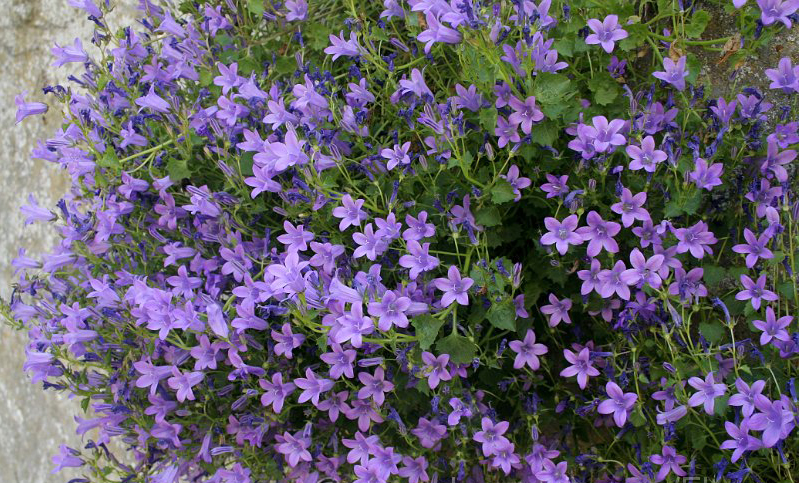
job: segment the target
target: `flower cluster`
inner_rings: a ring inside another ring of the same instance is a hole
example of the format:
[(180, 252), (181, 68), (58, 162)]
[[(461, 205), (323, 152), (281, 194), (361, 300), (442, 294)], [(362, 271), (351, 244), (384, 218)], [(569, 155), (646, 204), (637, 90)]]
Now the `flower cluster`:
[[(799, 70), (788, 56), (766, 70), (770, 90), (725, 85), (711, 97), (699, 83), (698, 51), (731, 40), (702, 37), (712, 15), (695, 2), (628, 2), (607, 10), (598, 2), (435, 0), (237, 2), (221, 0), (163, 6), (141, 0), (139, 24), (113, 32), (106, 26), (107, 1), (69, 0), (94, 22), (98, 59), (87, 54), (80, 40), (53, 49), (57, 65), (80, 62), (86, 70), (70, 87), (46, 86), (49, 104), (17, 98), (18, 122), (60, 103), (66, 116), (60, 130), (34, 150), (33, 156), (59, 165), (71, 175), (72, 189), (52, 210), (28, 200), (25, 223), (52, 223), (60, 233), (59, 245), (38, 260), (21, 251), (13, 263), (20, 277), (4, 309), (29, 336), (25, 369), (43, 387), (73, 393), (90, 416), (78, 419), (78, 433), (90, 439), (84, 448), (60, 447), (55, 469), (78, 467), (84, 477), (73, 481), (253, 483), (257, 481), (464, 482), (652, 482), (700, 476), (728, 481), (790, 481), (797, 471), (799, 408), (795, 385), (799, 332), (792, 330), (799, 299), (799, 205), (795, 172)], [(725, 6), (745, 27), (735, 55), (747, 56), (795, 19), (796, 1), (761, 1), (749, 6), (737, 1)], [(114, 440), (130, 454), (117, 458), (106, 444)]]

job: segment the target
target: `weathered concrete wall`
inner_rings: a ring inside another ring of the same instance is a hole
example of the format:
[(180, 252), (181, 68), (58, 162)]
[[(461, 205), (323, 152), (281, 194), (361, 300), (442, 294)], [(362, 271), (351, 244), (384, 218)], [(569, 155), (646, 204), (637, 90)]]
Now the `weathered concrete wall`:
[[(76, 67), (53, 68), (50, 49), (55, 41), (64, 46), (80, 36), (85, 47), (90, 48), (91, 22), (86, 19), (86, 14), (69, 6), (66, 0), (0, 0), (0, 78), (0, 213), (0, 296), (8, 297), (12, 280), (11, 259), (15, 257), (19, 247), (24, 247), (33, 255), (47, 250), (55, 243), (55, 232), (48, 225), (32, 225), (25, 228), (19, 208), (29, 193), (34, 193), (42, 206), (53, 207), (69, 185), (67, 176), (57, 167), (29, 157), (37, 139), (47, 139), (58, 128), (60, 113), (54, 109), (46, 115), (27, 119), (16, 127), (14, 96), (24, 89), (30, 92), (29, 100), (44, 101), (41, 86), (59, 83), (66, 85), (67, 75), (78, 71)], [(0, 326), (0, 483), (40, 483), (65, 482), (81, 473), (67, 470), (55, 475), (50, 474), (53, 467), (50, 458), (57, 453), (60, 442), (79, 448), (81, 443), (75, 432), (72, 417), (81, 411), (76, 403), (51, 391), (45, 392), (37, 385), (32, 385), (23, 370), (25, 335), (12, 333), (7, 327)], [(137, 0), (116, 0), (118, 6), (110, 17), (111, 26), (131, 25)]]

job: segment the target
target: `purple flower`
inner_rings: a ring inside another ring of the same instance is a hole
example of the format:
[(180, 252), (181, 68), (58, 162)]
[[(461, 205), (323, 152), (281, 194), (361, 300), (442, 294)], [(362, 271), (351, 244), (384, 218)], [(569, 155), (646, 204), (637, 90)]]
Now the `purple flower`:
[(327, 54), (333, 56), (332, 61), (337, 60), (340, 56), (351, 57), (359, 57), (362, 47), (358, 44), (355, 31), (351, 31), (349, 40), (345, 40), (343, 31), (341, 31), (339, 38), (332, 34), (329, 35), (329, 39), (332, 44), (323, 50)]
[(411, 301), (408, 297), (398, 296), (394, 291), (388, 290), (383, 295), (380, 301), (369, 302), (368, 309), (369, 314), (374, 317), (379, 317), (378, 322), (378, 328), (383, 331), (390, 331), (393, 325), (403, 328), (408, 327), (408, 319), (405, 312), (411, 307)]
[(304, 226), (299, 223), (296, 227), (287, 220), (285, 220), (283, 226), (286, 233), (277, 237), (277, 240), (287, 246), (287, 250), (292, 251), (305, 251), (308, 247), (307, 243), (314, 239), (314, 233), (304, 231)]
[(765, 404), (769, 404), (768, 398), (762, 394), (766, 384), (766, 380), (757, 380), (750, 386), (739, 377), (735, 383), (738, 392), (730, 397), (728, 403), (732, 406), (740, 406), (744, 417), (748, 418), (754, 413), (757, 403), (761, 405)]
[(777, 21), (782, 22), (789, 30), (792, 26), (790, 16), (799, 9), (799, 3), (794, 0), (756, 0), (761, 11), (761, 15), (760, 19), (764, 25), (770, 25)]
[(483, 104), (483, 99), (476, 86), (473, 84), (467, 89), (457, 82), (455, 89), (458, 95), (452, 98), (453, 104), (459, 107), (467, 109), (473, 112), (478, 112)]
[(705, 252), (712, 255), (713, 251), (708, 245), (717, 243), (717, 240), (712, 232), (708, 231), (706, 223), (700, 221), (689, 228), (681, 228), (674, 231), (675, 236), (679, 241), (677, 245), (677, 253), (681, 253), (690, 252), (693, 257), (701, 260), (704, 256)]
[(434, 285), (441, 291), (444, 292), (441, 299), (441, 303), (442, 307), (447, 307), (455, 302), (461, 305), (469, 305), (468, 294), (468, 290), (474, 283), (473, 279), (468, 277), (462, 278), (457, 266), (449, 266), (447, 278), (438, 278), (433, 281)]
[(508, 170), (507, 175), (501, 175), (499, 176), (510, 183), (513, 189), (515, 196), (514, 201), (519, 201), (521, 198), (521, 189), (528, 188), (531, 184), (531, 179), (524, 177), (520, 177), (519, 169), (514, 163)]
[(782, 89), (784, 93), (788, 94), (792, 92), (799, 92), (799, 65), (793, 66), (790, 58), (785, 57), (780, 60), (777, 69), (766, 69), (765, 73), (772, 81), (769, 87), (772, 89)]
[(558, 177), (548, 173), (546, 175), (548, 182), (539, 187), (547, 194), (547, 199), (564, 195), (570, 190), (567, 185), (568, 175), (563, 175)]
[(733, 422), (725, 421), (725, 428), (728, 434), (732, 438), (721, 443), (720, 449), (734, 450), (730, 460), (734, 463), (747, 451), (753, 451), (761, 448), (762, 444), (760, 440), (753, 436), (749, 435), (749, 421), (745, 418), (738, 427)]
[(549, 300), (550, 304), (541, 307), (541, 312), (550, 316), (549, 321), (549, 327), (555, 327), (562, 321), (566, 323), (571, 324), (568, 312), (572, 306), (572, 301), (568, 298), (564, 298), (563, 300), (559, 300), (554, 294), (550, 293), (549, 296)]
[(685, 78), (689, 75), (685, 68), (686, 66), (686, 56), (681, 56), (676, 64), (670, 57), (665, 57), (663, 60), (664, 71), (658, 71), (653, 73), (653, 76), (672, 85), (677, 89), (681, 91), (685, 89)]
[(498, 142), (499, 148), (503, 148), (511, 142), (517, 143), (521, 141), (521, 138), (517, 130), (517, 124), (512, 123), (507, 121), (503, 116), (499, 115), (497, 118), (497, 122), (495, 130), (495, 135), (499, 137)]
[(571, 483), (572, 481), (567, 474), (568, 467), (567, 462), (563, 461), (557, 464), (553, 463), (550, 459), (545, 459), (539, 470), (535, 473), (535, 477), (545, 483)]
[(417, 36), (418, 41), (425, 43), (424, 52), (429, 53), (434, 43), (439, 42), (449, 44), (459, 44), (462, 38), (460, 33), (456, 30), (441, 24), (436, 16), (429, 11), (426, 15), (427, 29)]
[(709, 372), (703, 381), (700, 377), (692, 377), (688, 380), (688, 384), (692, 387), (697, 390), (690, 398), (688, 402), (689, 406), (694, 407), (704, 405), (705, 412), (709, 415), (714, 415), (714, 410), (715, 398), (721, 397), (726, 393), (727, 385), (722, 383), (715, 383), (713, 372)]
[(613, 212), (621, 215), (622, 223), (624, 227), (628, 227), (632, 225), (635, 220), (646, 221), (651, 219), (647, 210), (641, 207), (645, 204), (647, 197), (647, 192), (637, 193), (634, 197), (628, 188), (624, 188), (619, 202), (612, 205), (611, 209)]
[(596, 259), (592, 259), (590, 269), (588, 270), (581, 270), (577, 272), (578, 278), (583, 281), (581, 288), (581, 295), (588, 295), (591, 291), (596, 290), (599, 294), (599, 287), (602, 285), (599, 279), (599, 275), (602, 271), (600, 262)]
[(172, 366), (155, 366), (149, 361), (142, 360), (133, 363), (133, 367), (142, 375), (136, 379), (135, 385), (136, 387), (143, 388), (150, 387), (150, 395), (155, 395), (160, 380), (164, 379), (172, 373)]
[(390, 170), (399, 165), (405, 166), (410, 164), (411, 160), (408, 154), (411, 144), (410, 142), (405, 142), (403, 145), (395, 144), (393, 149), (383, 149), (380, 154), (383, 158), (388, 160), (386, 167)]
[(688, 474), (680, 467), (687, 461), (686, 457), (678, 454), (675, 449), (669, 446), (663, 446), (661, 455), (651, 455), (649, 459), (653, 464), (656, 464), (661, 466), (656, 476), (657, 481), (662, 481), (671, 473), (683, 477)]
[(710, 110), (714, 113), (721, 123), (725, 124), (729, 124), (730, 120), (734, 114), (737, 106), (737, 100), (732, 100), (731, 102), (727, 103), (723, 97), (718, 98), (715, 106), (711, 106)]
[(308, 4), (306, 0), (287, 0), (285, 5), (288, 10), (285, 17), (287, 21), (302, 21), (307, 18), (308, 10)]
[(52, 461), (55, 467), (52, 471), (53, 474), (57, 473), (67, 467), (79, 467), (85, 464), (83, 460), (79, 458), (80, 452), (71, 448), (64, 444), (61, 444), (59, 448), (59, 454), (52, 457)]
[(334, 217), (341, 218), (341, 222), (339, 224), (339, 230), (343, 231), (350, 226), (360, 226), (361, 222), (367, 219), (368, 217), (367, 213), (361, 209), (366, 201), (362, 199), (354, 200), (349, 194), (345, 194), (341, 200), (342, 205), (333, 209), (332, 213)]
[(363, 308), (361, 303), (353, 303), (350, 311), (339, 317), (336, 320), (340, 326), (333, 336), (334, 342), (341, 344), (349, 340), (354, 348), (359, 348), (363, 345), (362, 336), (370, 334), (374, 332), (374, 324), (371, 318), (363, 316)]
[(363, 372), (359, 373), (359, 380), (363, 385), (358, 394), (358, 399), (365, 399), (371, 397), (379, 407), (385, 400), (385, 394), (394, 389), (394, 384), (384, 379), (384, 370), (378, 366), (373, 375)]
[(274, 278), (270, 285), (270, 287), (273, 291), (290, 295), (294, 295), (302, 292), (305, 288), (305, 281), (302, 274), (302, 270), (308, 266), (310, 262), (304, 261), (300, 262), (298, 252), (294, 251), (290, 251), (281, 265), (280, 263), (269, 265), (266, 270)]
[(169, 103), (155, 93), (155, 86), (151, 85), (147, 95), (135, 99), (135, 103), (143, 108), (147, 108), (153, 111), (163, 113), (169, 112), (170, 107)]
[(777, 180), (785, 183), (788, 179), (788, 175), (784, 166), (790, 164), (797, 156), (797, 151), (792, 149), (779, 152), (778, 144), (774, 141), (768, 141), (767, 152), (767, 156), (762, 162), (760, 169), (764, 175), (772, 173)]
[(437, 357), (430, 352), (424, 351), (421, 356), (424, 367), (423, 374), (426, 375), (428, 384), (431, 389), (435, 389), (441, 381), (448, 381), (452, 379), (452, 377), (447, 368), (450, 358), (448, 354), (443, 354)]
[(420, 416), (417, 427), (410, 432), (419, 438), (421, 446), (425, 448), (434, 448), (438, 443), (442, 439), (446, 436), (447, 430), (445, 426), (441, 424), (437, 424), (434, 420), (432, 421)]
[(774, 258), (774, 254), (766, 246), (770, 239), (767, 233), (762, 234), (759, 238), (748, 228), (744, 228), (744, 237), (746, 240), (746, 244), (736, 245), (731, 248), (736, 253), (746, 253), (746, 268), (753, 268), (759, 258), (766, 260)]
[(593, 145), (596, 151), (600, 153), (608, 151), (611, 146), (620, 146), (626, 144), (626, 139), (623, 135), (619, 133), (625, 126), (625, 121), (621, 119), (614, 119), (609, 122), (605, 116), (593, 116), (592, 121), (593, 127), (587, 125), (587, 135), (593, 139)]
[(778, 300), (777, 294), (765, 288), (766, 282), (766, 274), (760, 275), (755, 283), (749, 276), (742, 274), (740, 280), (744, 288), (744, 289), (736, 294), (736, 299), (741, 301), (746, 300), (751, 300), (752, 307), (756, 310), (759, 310), (761, 304), (761, 300), (770, 301), (774, 301)]
[(261, 397), (260, 401), (263, 406), (267, 407), (271, 405), (275, 413), (278, 414), (282, 411), (285, 399), (297, 388), (292, 382), (283, 383), (283, 377), (282, 373), (278, 372), (272, 375), (271, 382), (261, 379), (258, 380), (260, 387), (266, 391)]
[(212, 80), (215, 86), (221, 86), (223, 95), (227, 95), (231, 89), (239, 87), (246, 80), (237, 74), (237, 63), (233, 63), (228, 67), (220, 62), (216, 64), (220, 74)]
[(666, 410), (658, 413), (656, 417), (656, 421), (658, 425), (664, 426), (669, 423), (673, 423), (678, 421), (683, 418), (687, 414), (688, 410), (686, 406), (682, 405), (675, 407), (670, 408), (666, 404)]
[(428, 254), (430, 243), (419, 244), (416, 240), (410, 240), (407, 244), (409, 254), (401, 256), (399, 260), (400, 266), (410, 269), (409, 275), (411, 280), (415, 280), (421, 273), (435, 269), (439, 264), (439, 259)]
[(756, 431), (763, 431), (761, 436), (763, 445), (768, 448), (773, 447), (781, 440), (786, 438), (795, 426), (794, 421), (795, 417), (793, 411), (781, 400), (772, 401), (755, 401), (756, 407), (759, 412), (753, 415), (749, 419), (749, 428)]
[(703, 276), (703, 269), (699, 267), (691, 269), (687, 274), (683, 268), (677, 267), (675, 270), (675, 281), (669, 287), (669, 293), (672, 295), (679, 295), (682, 300), (688, 300), (694, 296), (701, 297), (707, 296), (707, 290), (705, 286), (700, 283)]
[(18, 124), (24, 119), (29, 116), (43, 114), (47, 112), (48, 108), (46, 104), (38, 102), (25, 102), (24, 97), (28, 94), (25, 92), (15, 97), (15, 103), (17, 107), (16, 116), (16, 123)]
[(472, 417), (472, 412), (470, 408), (463, 403), (460, 399), (456, 398), (451, 398), (449, 401), (449, 405), (453, 408), (453, 412), (449, 413), (447, 421), (450, 426), (458, 425), (462, 417), (467, 419)]
[(628, 37), (628, 33), (620, 27), (617, 15), (607, 15), (601, 23), (598, 19), (589, 19), (587, 23), (589, 28), (594, 32), (586, 37), (585, 42), (590, 45), (599, 44), (607, 53), (611, 53), (615, 46), (615, 42)]
[(426, 84), (424, 78), (423, 73), (418, 69), (414, 68), (411, 73), (411, 78), (410, 80), (402, 78), (399, 82), (399, 87), (392, 97), (392, 102), (396, 102), (395, 98), (409, 94), (413, 94), (420, 99), (427, 96), (434, 98), (432, 92)]
[(488, 457), (496, 454), (497, 450), (505, 445), (509, 440), (503, 436), (509, 427), (509, 421), (500, 421), (495, 424), (491, 419), (484, 417), (481, 420), (481, 430), (474, 433), (473, 440), (481, 444), (484, 456)]
[(524, 102), (514, 96), (510, 97), (509, 105), (515, 111), (509, 116), (508, 121), (514, 125), (520, 125), (524, 134), (531, 134), (532, 124), (543, 120), (544, 116), (541, 110), (537, 108), (535, 96), (528, 96)]
[[(403, 478), (407, 478), (410, 483), (429, 482), (429, 477), (426, 471), (428, 464), (424, 456), (420, 456), (415, 459), (409, 456), (405, 456), (402, 461), (404, 466), (399, 469), (398, 475)], [(385, 0), (388, 1), (395, 1), (393, 0)]]
[(627, 146), (626, 153), (633, 159), (629, 164), (629, 169), (634, 170), (644, 169), (647, 173), (654, 173), (658, 164), (666, 160), (668, 156), (664, 151), (655, 149), (655, 142), (653, 136), (646, 136), (642, 141), (641, 146), (631, 145)]
[(349, 379), (354, 377), (353, 364), (357, 355), (356, 351), (351, 349), (343, 350), (340, 344), (334, 342), (331, 346), (333, 352), (323, 353), (320, 357), (324, 362), (331, 366), (329, 373), (333, 379), (339, 379), (342, 375), (346, 375)]
[(352, 235), (353, 240), (358, 246), (353, 253), (353, 258), (357, 259), (365, 255), (369, 260), (373, 261), (388, 248), (387, 240), (378, 233), (376, 235), (372, 224), (368, 223), (365, 228), (363, 233), (357, 232)]
[(299, 404), (310, 400), (317, 408), (319, 404), (319, 396), (333, 388), (334, 382), (328, 379), (318, 378), (311, 368), (306, 368), (305, 373), (306, 378), (296, 378), (294, 381), (297, 387), (303, 390), (298, 399)]
[(332, 274), (336, 264), (336, 259), (346, 252), (343, 245), (335, 245), (328, 243), (311, 242), (310, 247), (314, 254), (309, 261), (309, 264), (314, 267), (322, 267), (323, 271), (328, 274)]
[[(284, 432), (281, 438), (281, 442), (275, 446), (277, 451), (285, 456), (287, 462), (290, 467), (295, 467), (302, 461), (311, 462), (313, 459), (308, 449), (311, 444), (310, 438), (304, 436), (298, 437), (287, 432)], [(296, 433), (300, 434), (301, 432)]]
[(415, 219), (411, 214), (406, 215), (405, 221), (408, 227), (402, 234), (402, 237), (408, 242), (421, 240), (424, 238), (432, 237), (435, 233), (435, 225), (431, 223), (427, 223), (428, 213), (425, 211), (421, 211)]
[(52, 65), (56, 67), (59, 67), (67, 63), (84, 63), (89, 60), (88, 55), (83, 48), (81, 40), (79, 38), (75, 38), (72, 46), (61, 47), (56, 43), (54, 48), (50, 49), (52, 53), (56, 58)]
[(655, 289), (660, 288), (662, 280), (659, 274), (659, 270), (663, 264), (664, 259), (663, 255), (655, 254), (647, 260), (639, 248), (634, 248), (630, 255), (630, 260), (632, 268), (626, 271), (629, 276), (630, 285), (648, 285)]
[(515, 448), (513, 444), (508, 441), (496, 447), (494, 451), (494, 455), (491, 462), (491, 466), (495, 468), (500, 468), (507, 475), (509, 475), (512, 469), (518, 466), (520, 459), (518, 455), (514, 453)]
[(194, 400), (195, 398), (192, 388), (201, 382), (204, 378), (205, 373), (198, 371), (183, 373), (176, 367), (172, 365), (172, 376), (167, 381), (170, 388), (176, 390), (177, 401), (182, 402), (185, 400)]
[(277, 343), (274, 347), (275, 354), (279, 356), (282, 355), (291, 360), (293, 356), (292, 351), (300, 346), (305, 339), (305, 336), (301, 334), (293, 334), (290, 323), (284, 323), (281, 328), (281, 332), (271, 330), (271, 336)]
[(584, 239), (577, 231), (578, 219), (577, 215), (570, 215), (561, 222), (552, 217), (545, 218), (544, 223), (549, 232), (543, 235), (540, 240), (541, 244), (546, 245), (555, 245), (556, 249), (561, 255), (565, 255), (568, 250), (569, 245), (579, 245), (583, 243)]
[(576, 354), (570, 350), (564, 349), (563, 353), (565, 358), (571, 365), (560, 372), (560, 377), (571, 377), (576, 376), (578, 384), (581, 389), (585, 389), (589, 377), (597, 376), (600, 374), (598, 370), (592, 366), (592, 362), (590, 358), (590, 351), (588, 347), (584, 347), (580, 352)]
[(627, 270), (624, 262), (619, 259), (611, 270), (603, 270), (598, 274), (599, 285), (597, 292), (604, 298), (609, 298), (616, 294), (624, 300), (630, 300), (630, 295), (629, 285), (632, 285), (638, 281), (638, 276), (636, 270)]
[(694, 182), (699, 189), (704, 189), (711, 191), (713, 187), (718, 186), (722, 184), (720, 177), (722, 175), (723, 167), (723, 163), (714, 163), (710, 165), (702, 158), (697, 158), (695, 161), (695, 168), (689, 175), (689, 179)]
[(597, 409), (600, 414), (612, 414), (614, 421), (619, 428), (623, 427), (627, 419), (628, 414), (636, 402), (638, 397), (636, 393), (624, 393), (620, 387), (614, 381), (609, 381), (606, 385), (606, 393), (610, 399), (603, 401), (598, 405)]
[(791, 324), (793, 317), (789, 315), (786, 315), (777, 319), (773, 307), (769, 306), (766, 309), (766, 321), (758, 320), (751, 321), (755, 327), (762, 332), (760, 339), (760, 345), (766, 345), (775, 339), (785, 342), (792, 340), (786, 328)]
[(590, 257), (595, 257), (604, 249), (610, 253), (616, 253), (620, 250), (617, 243), (613, 238), (621, 229), (621, 225), (617, 223), (603, 220), (597, 212), (592, 210), (587, 216), (587, 226), (581, 227), (576, 230), (584, 240), (589, 242), (586, 253)]
[(540, 367), (539, 356), (547, 353), (548, 349), (545, 345), (536, 343), (536, 337), (533, 329), (528, 329), (523, 341), (514, 340), (509, 343), (509, 347), (517, 354), (514, 361), (513, 369), (521, 369), (524, 365), (528, 365), (531, 370), (535, 371)]

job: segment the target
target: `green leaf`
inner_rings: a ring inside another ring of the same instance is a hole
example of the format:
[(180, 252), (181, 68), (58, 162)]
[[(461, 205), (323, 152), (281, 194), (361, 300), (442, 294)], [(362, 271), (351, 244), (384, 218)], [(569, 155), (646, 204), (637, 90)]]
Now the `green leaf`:
[(436, 343), (436, 347), (439, 352), (449, 354), (452, 362), (456, 364), (465, 364), (471, 362), (475, 356), (477, 349), (474, 343), (467, 338), (458, 334), (452, 334), (440, 340)]
[(618, 97), (621, 92), (621, 89), (616, 81), (608, 74), (603, 74), (595, 77), (589, 84), (589, 88), (594, 94), (594, 100), (598, 105), (605, 106), (611, 104)]
[(633, 410), (630, 416), (630, 420), (635, 427), (643, 427), (646, 423), (646, 419), (642, 412), (640, 407), (636, 406), (635, 410)]
[(703, 279), (706, 284), (712, 286), (718, 285), (725, 277), (726, 272), (724, 268), (719, 266), (711, 265), (701, 267), (704, 269), (703, 275)]
[(250, 152), (246, 152), (241, 155), (240, 160), (240, 167), (242, 175), (246, 177), (250, 177), (253, 176), (254, 154), (256, 153)]
[(712, 322), (701, 322), (699, 325), (699, 331), (710, 343), (717, 344), (723, 339), (726, 332), (726, 329), (722, 323), (718, 321)]
[(499, 225), (501, 222), (501, 218), (500, 213), (498, 208), (494, 206), (489, 206), (479, 209), (475, 214), (475, 219), (478, 224), (487, 227), (491, 227)]
[(690, 215), (696, 213), (701, 203), (702, 195), (701, 190), (697, 190), (690, 196), (678, 195), (666, 204), (664, 211), (664, 218), (671, 218), (682, 215), (684, 213)]
[(536, 101), (545, 106), (560, 104), (564, 99), (569, 91), (570, 85), (570, 81), (566, 75), (550, 73), (539, 73), (536, 77), (536, 83), (534, 91), (536, 97)]
[(492, 201), (497, 204), (501, 204), (516, 199), (512, 185), (507, 180), (500, 178), (496, 182), (490, 191), (492, 197)]
[(120, 168), (121, 166), (118, 158), (113, 150), (109, 149), (104, 153), (102, 157), (98, 159), (98, 165), (102, 167), (111, 168)]
[(496, 127), (497, 119), (497, 109), (493, 108), (485, 108), (481, 109), (479, 113), (479, 117), (480, 125), (489, 132), (494, 132)]
[(640, 24), (626, 25), (623, 27), (628, 33), (628, 37), (620, 41), (619, 45), (622, 51), (630, 51), (645, 44), (648, 31), (647, 26)]
[(706, 434), (702, 431), (689, 431), (691, 442), (691, 447), (693, 451), (698, 451), (705, 447), (707, 443), (706, 438)]
[(445, 322), (430, 315), (422, 315), (413, 318), (411, 322), (415, 329), (417, 338), (421, 349), (426, 350), (430, 348), (435, 341), (440, 328)]
[(547, 120), (544, 121), (532, 126), (531, 135), (533, 142), (542, 146), (550, 146), (558, 139), (558, 124)]
[(690, 38), (699, 38), (705, 30), (711, 18), (709, 12), (702, 10), (697, 10), (691, 18), (690, 22), (685, 27), (685, 33)]
[(187, 165), (187, 160), (180, 158), (171, 158), (167, 163), (167, 171), (172, 181), (176, 182), (190, 177), (191, 173)]
[(515, 331), (515, 316), (516, 318), (515, 308), (511, 300), (508, 299), (498, 303), (494, 303), (485, 316), (493, 326), (499, 329), (511, 331)]
[(479, 87), (486, 89), (494, 84), (497, 77), (496, 66), (488, 61), (487, 57), (476, 48), (467, 44), (463, 50), (462, 57), (462, 65), (464, 72), (466, 78), (476, 80), (475, 84)]
[(248, 8), (251, 13), (257, 16), (261, 16), (265, 11), (264, 4), (264, 0), (248, 0)]

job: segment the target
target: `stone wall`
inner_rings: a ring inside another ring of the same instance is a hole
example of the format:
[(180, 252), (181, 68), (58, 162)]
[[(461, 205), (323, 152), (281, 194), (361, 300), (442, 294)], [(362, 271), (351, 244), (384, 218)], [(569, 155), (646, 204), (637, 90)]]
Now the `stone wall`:
[[(0, 296), (8, 298), (14, 275), (10, 265), (19, 247), (25, 247), (31, 255), (48, 250), (56, 240), (52, 226), (39, 224), (24, 227), (19, 207), (31, 192), (43, 206), (52, 208), (69, 186), (68, 177), (56, 166), (43, 161), (31, 159), (30, 154), (38, 139), (47, 139), (58, 127), (61, 116), (57, 108), (45, 115), (27, 119), (16, 127), (14, 97), (23, 90), (30, 91), (29, 100), (50, 101), (42, 94), (41, 87), (58, 83), (66, 86), (68, 74), (77, 73), (80, 66), (51, 67), (52, 59), (50, 49), (55, 41), (64, 46), (79, 36), (89, 51), (92, 26), (85, 13), (69, 6), (66, 0), (0, 0), (0, 89), (0, 209)], [(43, 392), (39, 384), (33, 386), (23, 371), (25, 335), (1, 326), (0, 331), (0, 468), (0, 480), (4, 483), (38, 483), (65, 482), (80, 475), (79, 471), (66, 470), (53, 476), (51, 457), (58, 452), (58, 445), (64, 443), (81, 448), (81, 442), (75, 433), (73, 416), (81, 413), (77, 403), (51, 391)], [(131, 24), (135, 13), (136, 0), (116, 0), (117, 6), (108, 18), (113, 28)]]

